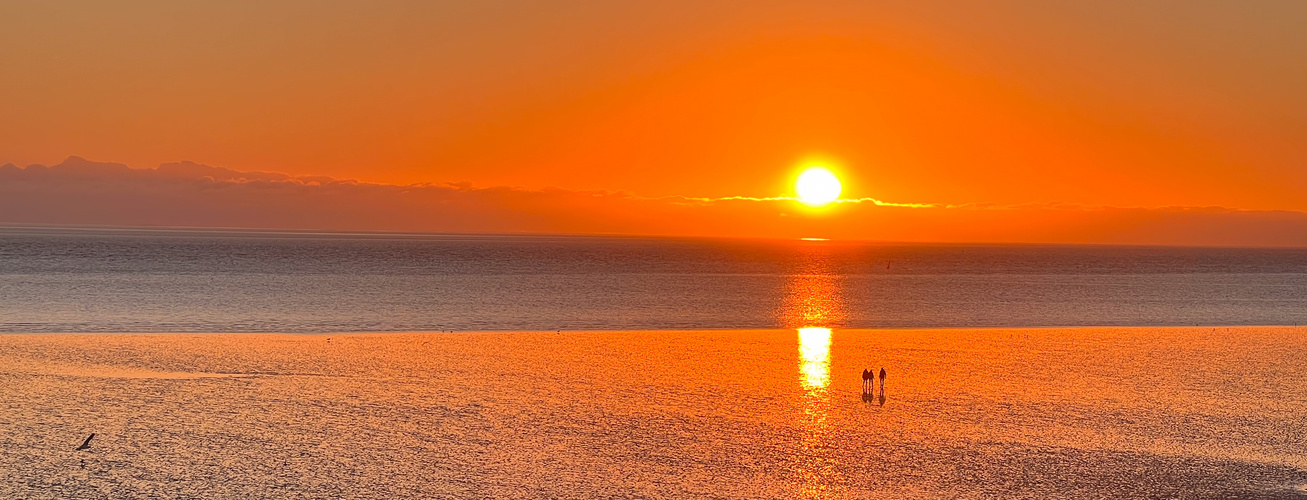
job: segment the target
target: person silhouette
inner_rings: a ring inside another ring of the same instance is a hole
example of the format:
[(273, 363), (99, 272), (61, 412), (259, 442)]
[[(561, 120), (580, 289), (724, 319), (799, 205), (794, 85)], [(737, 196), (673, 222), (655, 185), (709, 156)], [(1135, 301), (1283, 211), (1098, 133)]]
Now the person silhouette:
[(870, 370), (864, 369), (862, 372), (862, 393), (867, 395), (869, 384), (870, 386), (869, 382), (872, 378)]
[(885, 389), (884, 387), (886, 376), (887, 375), (886, 370), (882, 367), (879, 372), (879, 378), (881, 389), (881, 393), (883, 394)]

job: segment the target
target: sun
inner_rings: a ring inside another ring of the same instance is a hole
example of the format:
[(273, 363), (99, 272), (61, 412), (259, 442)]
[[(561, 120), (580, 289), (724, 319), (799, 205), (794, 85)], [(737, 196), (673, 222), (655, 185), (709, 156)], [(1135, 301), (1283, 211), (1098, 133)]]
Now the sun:
[(814, 166), (806, 169), (800, 174), (796, 181), (796, 189), (799, 201), (812, 206), (820, 206), (825, 205), (838, 199), (842, 189), (841, 183), (835, 175), (825, 168)]

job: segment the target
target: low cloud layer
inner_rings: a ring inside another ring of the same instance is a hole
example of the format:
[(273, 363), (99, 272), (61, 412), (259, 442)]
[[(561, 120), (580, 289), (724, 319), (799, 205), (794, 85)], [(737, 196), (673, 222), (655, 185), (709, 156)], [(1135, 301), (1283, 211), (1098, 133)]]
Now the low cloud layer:
[(266, 172), (244, 172), (186, 162), (165, 164), (153, 169), (133, 169), (123, 164), (94, 162), (72, 157), (55, 166), (0, 167), (0, 223), (40, 224), (223, 227), (379, 231), (621, 234), (793, 238), (806, 237), (892, 241), (943, 242), (1013, 242), (1209, 245), (1307, 246), (1307, 213), (1287, 211), (1249, 211), (1215, 207), (1128, 208), (1039, 205), (898, 206), (865, 200), (814, 210), (787, 199), (744, 199), (643, 198), (621, 193), (572, 191), (559, 189), (527, 190), (504, 187), (481, 188), (448, 184), (394, 185), (372, 184), (321, 177), (298, 177)]

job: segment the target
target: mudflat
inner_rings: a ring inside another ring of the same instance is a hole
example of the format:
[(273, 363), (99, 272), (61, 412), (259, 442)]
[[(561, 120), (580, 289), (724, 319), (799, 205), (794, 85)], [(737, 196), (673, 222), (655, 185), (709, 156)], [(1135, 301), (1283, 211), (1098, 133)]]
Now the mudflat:
[[(1081, 328), (1043, 329), (759, 330), (334, 334), (6, 334), (0, 342), (0, 497), (431, 497), (981, 497), (1301, 497), (1307, 478), (1307, 413), (1307, 327), (1179, 328)], [(861, 370), (886, 368), (886, 385), (862, 390)], [(97, 434), (86, 450), (75, 450), (91, 432)]]

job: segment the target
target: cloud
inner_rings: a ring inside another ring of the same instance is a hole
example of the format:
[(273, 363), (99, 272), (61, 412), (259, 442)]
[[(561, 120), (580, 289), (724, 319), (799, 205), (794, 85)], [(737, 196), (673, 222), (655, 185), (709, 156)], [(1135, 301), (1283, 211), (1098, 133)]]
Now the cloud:
[(1049, 204), (1013, 205), (925, 205), (856, 200), (813, 210), (787, 198), (644, 198), (625, 193), (555, 189), (529, 190), (507, 187), (479, 188), (464, 184), (387, 185), (321, 177), (239, 171), (187, 162), (163, 164), (153, 169), (133, 169), (123, 164), (95, 162), (72, 156), (56, 166), (0, 166), (0, 223), (120, 225), (384, 231), (621, 234), (789, 238), (808, 237), (892, 241), (1307, 246), (1307, 213), (1291, 211), (1253, 211), (1214, 207), (1123, 208)]

